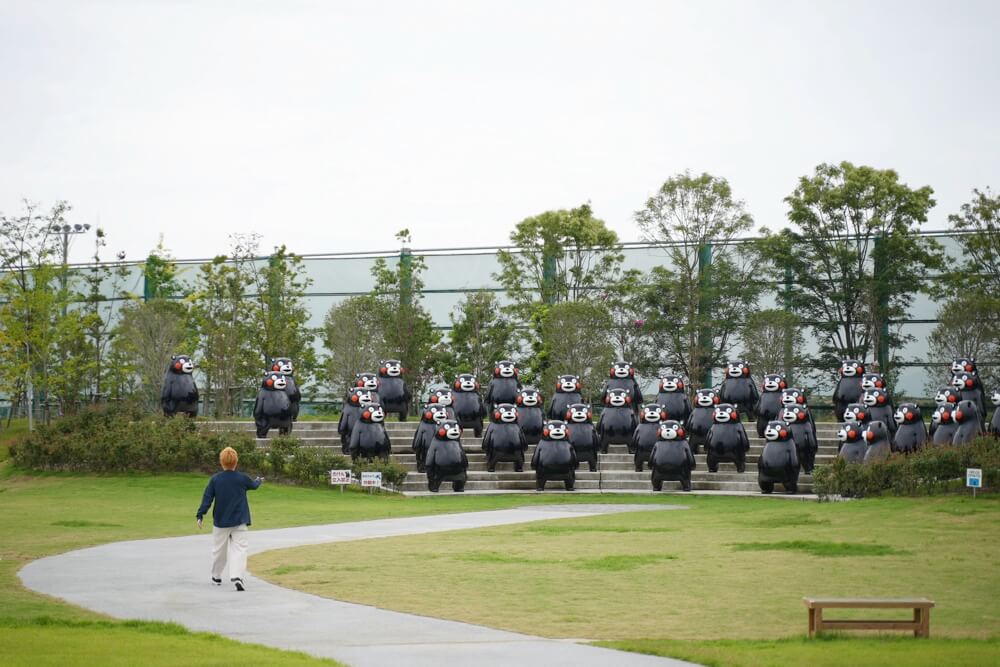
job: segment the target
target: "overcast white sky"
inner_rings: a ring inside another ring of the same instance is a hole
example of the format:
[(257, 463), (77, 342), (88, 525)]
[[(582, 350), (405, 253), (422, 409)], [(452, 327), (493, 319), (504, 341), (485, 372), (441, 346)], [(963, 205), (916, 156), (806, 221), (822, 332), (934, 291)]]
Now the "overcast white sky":
[[(760, 224), (783, 225), (783, 198), (817, 163), (843, 160), (896, 169), (911, 186), (932, 185), (938, 202), (928, 227), (941, 229), (974, 187), (1000, 186), (999, 2), (647, 2), (605, 1), (272, 2), (0, 1), (0, 213), (16, 213), (22, 196), (48, 204), (64, 198), (74, 206), (71, 222), (100, 223), (109, 234), (109, 250), (125, 250), (131, 260), (144, 257), (162, 234), (176, 257), (192, 258), (224, 253), (230, 232), (260, 231), (264, 251), (282, 242), (298, 253), (395, 249), (394, 232), (409, 226), (416, 248), (502, 244), (517, 221), (545, 210), (587, 202), (625, 240), (640, 239), (631, 215), (668, 176), (688, 168), (726, 177)], [(92, 246), (77, 242), (71, 259), (85, 261)]]

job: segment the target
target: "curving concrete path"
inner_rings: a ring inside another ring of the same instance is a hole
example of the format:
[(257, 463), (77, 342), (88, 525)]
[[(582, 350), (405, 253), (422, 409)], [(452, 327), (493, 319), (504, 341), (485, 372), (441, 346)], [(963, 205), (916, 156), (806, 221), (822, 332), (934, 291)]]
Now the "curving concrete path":
[[(247, 579), (248, 592), (238, 593), (227, 584), (220, 588), (209, 584), (211, 533), (190, 536), (114, 543), (44, 558), (28, 564), (18, 573), (26, 587), (117, 618), (176, 622), (194, 630), (213, 632), (238, 640), (332, 658), (357, 667), (394, 666), (419, 667), (446, 664), (487, 666), (604, 667), (677, 667), (691, 663), (605, 649), (565, 640), (552, 640), (475, 625), (384, 610), (369, 606), (341, 602), (275, 586), (251, 576)], [(624, 512), (686, 508), (675, 506), (623, 505), (526, 506), (515, 509), (250, 531), (250, 553), (305, 545), (506, 525), (534, 521)]]

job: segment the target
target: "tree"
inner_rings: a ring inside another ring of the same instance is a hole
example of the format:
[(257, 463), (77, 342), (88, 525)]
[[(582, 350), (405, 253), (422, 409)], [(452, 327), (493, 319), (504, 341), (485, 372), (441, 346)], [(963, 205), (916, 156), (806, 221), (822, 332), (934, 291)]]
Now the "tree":
[(426, 267), (424, 259), (409, 253), (409, 246), (412, 241), (409, 230), (403, 229), (395, 236), (404, 246), (399, 260), (393, 267), (383, 258), (376, 259), (371, 272), (375, 282), (371, 296), (381, 304), (374, 312), (382, 319), (379, 323), (382, 333), (381, 357), (399, 359), (403, 363), (404, 375), (414, 396), (421, 396), (434, 377), (435, 347), (440, 340), (441, 336), (430, 315), (421, 305), (423, 284), (422, 274)]
[(803, 365), (804, 361), (803, 353), (805, 340), (802, 330), (801, 321), (797, 315), (781, 310), (769, 309), (754, 313), (748, 316), (740, 334), (743, 350), (740, 356), (747, 360), (753, 369), (757, 369), (761, 374), (780, 373), (786, 377), (791, 384), (794, 380), (794, 369)]
[(993, 195), (988, 187), (985, 191), (973, 189), (973, 200), (962, 205), (958, 214), (950, 214), (948, 219), (953, 228), (962, 233), (956, 237), (969, 260), (961, 273), (965, 284), (971, 282), (983, 290), (993, 294), (1000, 294), (1000, 195)]
[(288, 357), (294, 361), (296, 368), (296, 379), (299, 386), (307, 385), (316, 368), (316, 357), (313, 345), (316, 333), (308, 327), (310, 313), (305, 304), (305, 292), (313, 282), (309, 277), (302, 278), (303, 262), (301, 257), (288, 252), (284, 245), (277, 247), (272, 255), (260, 266), (256, 260), (257, 236), (243, 236), (237, 244), (232, 257), (250, 276), (256, 292), (254, 314), (258, 335), (257, 342), (261, 368), (267, 368), (275, 357)]
[(599, 400), (602, 385), (614, 357), (615, 351), (608, 334), (612, 327), (612, 320), (608, 311), (602, 304), (588, 301), (571, 301), (540, 308), (540, 323), (539, 348), (536, 353), (539, 362), (536, 378), (544, 395), (551, 395), (558, 376), (564, 374), (578, 375), (582, 380), (584, 400), (591, 402)]
[(762, 288), (757, 275), (756, 258), (747, 245), (736, 245), (733, 241), (751, 229), (753, 221), (742, 200), (734, 199), (728, 180), (705, 173), (698, 175), (686, 172), (670, 177), (634, 216), (645, 240), (660, 247), (667, 254), (668, 264), (653, 268), (644, 291), (648, 314), (642, 329), (648, 332), (658, 354), (658, 367), (680, 373), (696, 383), (709, 381), (711, 369), (724, 363), (746, 315), (755, 309)]
[(112, 366), (118, 371), (112, 377), (112, 394), (122, 398), (129, 397), (136, 401), (144, 410), (155, 411), (159, 409), (161, 387), (165, 370), (173, 354), (188, 353), (195, 348), (197, 341), (191, 326), (191, 320), (186, 302), (153, 297), (147, 301), (133, 300), (122, 307), (110, 355)]
[(456, 308), (457, 313), (451, 313), (452, 327), (449, 335), (451, 367), (442, 370), (445, 374), (445, 379), (449, 380), (459, 373), (473, 373), (484, 388), (492, 377), (494, 365), (497, 360), (510, 358), (516, 350), (515, 325), (502, 311), (495, 295), (485, 291), (469, 292)]
[(146, 300), (159, 298), (164, 299), (171, 299), (186, 296), (186, 291), (177, 278), (177, 266), (170, 252), (165, 246), (162, 235), (156, 247), (148, 255), (143, 266), (144, 289), (143, 298)]
[(349, 298), (331, 307), (325, 317), (321, 335), (325, 348), (329, 354), (326, 361), (327, 380), (335, 396), (342, 396), (353, 383), (355, 374), (362, 371), (373, 371), (380, 360), (379, 356), (384, 346), (382, 326), (390, 314), (382, 312), (386, 305), (370, 295)]
[(46, 403), (50, 399), (51, 379), (60, 371), (57, 354), (60, 336), (72, 335), (71, 327), (61, 326), (59, 321), (68, 306), (69, 297), (64, 266), (54, 264), (53, 259), (58, 256), (60, 244), (54, 227), (63, 225), (70, 208), (66, 202), (57, 202), (48, 213), (42, 213), (36, 204), (24, 200), (24, 212), (15, 216), (0, 215), (0, 314), (0, 328), (4, 333), (1, 352), (5, 368), (3, 389), (19, 402), (26, 401), (29, 407), (29, 427), (36, 389)]
[[(1000, 298), (975, 291), (967, 291), (945, 301), (938, 311), (936, 317), (938, 322), (929, 337), (929, 361), (936, 362), (928, 374), (926, 389), (932, 392), (951, 380), (950, 361), (956, 357), (966, 357), (984, 361), (995, 361), (1000, 359)], [(979, 373), (986, 388), (1000, 386), (1000, 367), (984, 364), (979, 366)]]
[(795, 285), (786, 296), (792, 310), (812, 325), (819, 338), (819, 353), (813, 360), (818, 366), (832, 367), (841, 358), (878, 358), (882, 373), (890, 372), (890, 351), (910, 340), (895, 323), (907, 315), (914, 293), (926, 290), (923, 280), (930, 269), (942, 266), (940, 246), (931, 239), (921, 238), (918, 232), (934, 202), (930, 186), (913, 189), (900, 182), (897, 172), (844, 163), (818, 165), (813, 175), (801, 177), (795, 190), (785, 200), (789, 207), (788, 217), (794, 226), (773, 234), (768, 231), (758, 247), (773, 267), (781, 267)]
[(614, 289), (601, 301), (608, 311), (612, 320), (610, 335), (615, 358), (629, 361), (641, 375), (656, 377), (660, 367), (659, 354), (646, 327), (649, 309), (645, 291), (645, 281), (641, 273), (635, 270), (624, 271)]
[(239, 263), (229, 263), (226, 256), (218, 256), (200, 268), (194, 292), (192, 318), (198, 334), (201, 359), (199, 366), (204, 375), (206, 386), (203, 395), (206, 407), (214, 400), (213, 411), (216, 417), (239, 414), (241, 398), (252, 395), (262, 369), (262, 362), (257, 344), (257, 330), (254, 309), (248, 306), (246, 297), (252, 278)]
[(501, 271), (493, 277), (500, 281), (511, 298), (524, 309), (535, 302), (550, 304), (596, 298), (618, 279), (624, 257), (620, 250), (617, 234), (608, 228), (602, 220), (595, 218), (589, 203), (574, 209), (550, 211), (522, 220), (510, 235), (510, 240), (519, 250), (499, 250), (497, 256)]

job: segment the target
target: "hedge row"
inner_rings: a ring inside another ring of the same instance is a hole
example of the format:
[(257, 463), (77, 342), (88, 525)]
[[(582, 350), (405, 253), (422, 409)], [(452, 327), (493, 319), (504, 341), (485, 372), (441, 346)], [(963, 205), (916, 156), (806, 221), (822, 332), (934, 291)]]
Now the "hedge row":
[(964, 490), (966, 468), (980, 468), (983, 472), (983, 487), (987, 492), (996, 491), (1000, 482), (1000, 440), (990, 437), (983, 437), (961, 447), (927, 447), (911, 455), (893, 454), (887, 461), (869, 464), (850, 464), (840, 459), (828, 466), (817, 467), (814, 474), (814, 490), (822, 497), (837, 495), (848, 497), (866, 497), (886, 495), (908, 496), (925, 495)]
[(16, 465), (29, 469), (89, 472), (214, 472), (219, 470), (218, 454), (229, 445), (239, 453), (239, 468), (249, 474), (260, 474), (273, 479), (311, 485), (329, 484), (328, 470), (351, 468), (356, 475), (363, 471), (381, 471), (385, 484), (399, 486), (406, 477), (406, 469), (393, 462), (353, 463), (339, 453), (303, 446), (298, 438), (285, 436), (272, 438), (266, 448), (259, 448), (250, 432), (214, 431), (199, 427), (197, 422), (183, 418), (150, 417), (125, 406), (105, 409), (92, 409), (42, 426), (11, 448), (10, 454)]

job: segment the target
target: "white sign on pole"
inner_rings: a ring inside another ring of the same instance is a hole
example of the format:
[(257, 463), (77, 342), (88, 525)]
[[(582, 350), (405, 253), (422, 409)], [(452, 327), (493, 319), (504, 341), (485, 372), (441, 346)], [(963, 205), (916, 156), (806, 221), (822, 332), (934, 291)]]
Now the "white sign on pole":
[(982, 469), (968, 468), (966, 476), (966, 486), (975, 489), (982, 488)]
[(330, 470), (330, 485), (347, 485), (351, 483), (351, 470), (347, 469), (345, 470)]
[(361, 486), (364, 488), (377, 488), (382, 486), (382, 472), (361, 472)]

